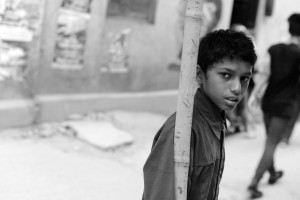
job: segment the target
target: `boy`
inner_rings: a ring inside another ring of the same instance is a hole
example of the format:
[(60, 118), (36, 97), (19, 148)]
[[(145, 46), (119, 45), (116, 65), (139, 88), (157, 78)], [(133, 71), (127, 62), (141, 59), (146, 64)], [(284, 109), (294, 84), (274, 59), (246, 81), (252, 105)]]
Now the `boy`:
[[(253, 43), (244, 33), (236, 32), (229, 30), (218, 30), (208, 34), (200, 41), (196, 74), (199, 87), (195, 95), (191, 136), (190, 163), (188, 179), (188, 200), (216, 200), (218, 197), (218, 189), (224, 166), (225, 155), (223, 142), (226, 124), (225, 123), (225, 112), (234, 109), (243, 96), (248, 86), (256, 60), (256, 56)], [(173, 141), (175, 124), (175, 112), (164, 124), (155, 136), (151, 152), (144, 166), (144, 189), (143, 200), (175, 200), (174, 181), (174, 145)]]

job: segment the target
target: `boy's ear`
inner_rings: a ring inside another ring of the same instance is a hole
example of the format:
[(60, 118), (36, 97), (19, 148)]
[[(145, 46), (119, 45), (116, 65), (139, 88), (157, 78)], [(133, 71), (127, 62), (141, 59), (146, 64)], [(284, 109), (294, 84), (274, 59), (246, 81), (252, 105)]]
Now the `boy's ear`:
[(196, 79), (199, 85), (200, 85), (204, 82), (203, 81), (205, 75), (200, 66), (198, 65), (197, 64), (196, 71)]

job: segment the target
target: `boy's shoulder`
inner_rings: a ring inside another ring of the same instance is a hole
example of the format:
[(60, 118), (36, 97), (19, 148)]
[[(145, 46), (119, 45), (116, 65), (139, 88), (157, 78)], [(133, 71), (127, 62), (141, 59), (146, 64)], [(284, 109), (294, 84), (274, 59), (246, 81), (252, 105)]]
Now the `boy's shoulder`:
[(176, 112), (174, 113), (170, 116), (169, 117), (164, 123), (161, 127), (156, 134), (154, 140), (154, 142), (155, 144), (158, 139), (159, 138), (163, 137), (166, 138), (173, 138), (174, 133), (175, 129), (176, 117)]
[(169, 127), (167, 128), (175, 127), (176, 117), (176, 112), (173, 113), (173, 114), (169, 116), (167, 120), (165, 121), (164, 126)]
[[(165, 141), (166, 140), (173, 140), (175, 131), (176, 120), (176, 116), (177, 112), (174, 112), (173, 114), (168, 117), (168, 118), (157, 132), (154, 138), (154, 144), (159, 140)], [(209, 127), (209, 125), (202, 115), (197, 112), (195, 106), (194, 107), (194, 108), (192, 120), (192, 125), (191, 130), (195, 132), (199, 132), (199, 127), (202, 127), (202, 129), (205, 127)]]

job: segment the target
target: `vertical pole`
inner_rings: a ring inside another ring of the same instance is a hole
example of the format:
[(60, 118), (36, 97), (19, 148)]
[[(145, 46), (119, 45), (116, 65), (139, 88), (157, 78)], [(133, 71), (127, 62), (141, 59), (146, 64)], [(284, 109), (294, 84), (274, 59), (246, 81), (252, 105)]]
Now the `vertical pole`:
[(174, 142), (174, 150), (175, 184), (175, 192), (176, 200), (186, 200), (187, 196), (187, 186), (189, 166), (190, 156), (190, 141), (192, 120), (194, 97), (195, 90), (197, 86), (196, 77), (196, 69), (201, 27), (202, 19), (202, 14), (203, 0), (187, 0), (186, 9), (184, 32), (183, 47), (180, 76), (179, 91), (177, 109)]

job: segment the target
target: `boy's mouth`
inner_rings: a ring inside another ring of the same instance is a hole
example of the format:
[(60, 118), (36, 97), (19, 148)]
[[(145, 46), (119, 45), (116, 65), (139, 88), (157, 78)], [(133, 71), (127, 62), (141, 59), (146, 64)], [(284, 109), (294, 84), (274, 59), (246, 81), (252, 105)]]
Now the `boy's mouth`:
[(238, 103), (239, 101), (239, 97), (226, 97), (225, 99), (232, 102)]

